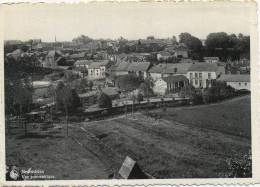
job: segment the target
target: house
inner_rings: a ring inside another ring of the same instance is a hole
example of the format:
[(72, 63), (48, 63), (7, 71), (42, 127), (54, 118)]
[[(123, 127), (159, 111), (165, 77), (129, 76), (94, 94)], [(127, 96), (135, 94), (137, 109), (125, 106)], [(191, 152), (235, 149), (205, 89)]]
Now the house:
[(187, 72), (190, 67), (193, 64), (191, 63), (179, 63), (171, 64), (173, 63), (167, 64), (168, 63), (164, 64), (161, 63), (157, 65), (150, 68), (148, 72), (149, 72), (149, 76), (155, 81), (160, 78), (169, 76), (174, 75), (182, 75), (187, 76)]
[(181, 89), (189, 84), (189, 81), (186, 76), (182, 75), (174, 75), (176, 76), (172, 76), (164, 77), (160, 78), (155, 81), (153, 89), (154, 93), (159, 95), (163, 95), (171, 93), (176, 93), (180, 92)]
[(124, 75), (128, 74), (128, 68), (130, 64), (129, 62), (122, 61), (118, 61), (117, 63), (109, 67), (107, 71), (110, 75), (117, 76)]
[(79, 60), (84, 60), (86, 57), (86, 52), (82, 52), (78, 53), (75, 53), (70, 55), (69, 57), (74, 60), (76, 61)]
[(187, 76), (189, 80), (190, 85), (191, 85), (196, 88), (206, 88), (211, 87), (212, 84), (220, 75), (225, 74), (225, 68), (222, 66), (218, 66), (217, 64), (201, 63), (195, 63), (197, 64), (192, 64), (190, 68), (188, 69)]
[(102, 88), (101, 91), (102, 92), (109, 96), (111, 100), (117, 99), (121, 98), (119, 96), (119, 92), (117, 88), (113, 87), (104, 87), (106, 88)]
[(151, 64), (150, 62), (133, 62), (131, 63), (130, 63), (127, 69), (128, 70), (128, 74), (134, 74), (143, 79), (147, 78), (148, 76), (148, 69), (150, 68)]
[(204, 57), (203, 59), (205, 62), (210, 64), (214, 63), (218, 63), (219, 61), (219, 57)]
[(174, 57), (179, 58), (188, 58), (188, 53), (189, 51), (186, 45), (182, 43), (177, 45), (172, 45), (165, 48), (165, 52), (166, 51), (172, 54)]
[(42, 67), (55, 68), (60, 64), (61, 64), (65, 61), (67, 60), (63, 57), (63, 55), (60, 51), (52, 50), (51, 52), (50, 50), (45, 58), (45, 59), (42, 63)]
[(188, 58), (188, 51), (187, 47), (186, 47), (182, 45), (179, 46), (174, 49), (174, 53), (173, 56), (179, 58)]
[(17, 49), (13, 51), (14, 52), (9, 53), (8, 52), (6, 56), (10, 58), (10, 57), (16, 60), (17, 60), (22, 57), (20, 56), (24, 53), (22, 49)]
[(158, 61), (162, 60), (164, 60), (162, 61), (167, 60), (172, 57), (171, 53), (170, 53), (166, 51), (162, 51), (157, 54), (157, 59)]
[(183, 58), (178, 62), (181, 63), (198, 63), (199, 61), (198, 60), (194, 60), (189, 58)]
[(99, 60), (101, 61), (96, 61), (92, 63), (88, 66), (88, 78), (91, 79), (102, 79), (106, 78), (106, 74), (105, 76), (106, 71), (109, 67), (110, 65), (110, 61), (108, 60)]
[(74, 66), (80, 68), (84, 68), (88, 69), (88, 66), (95, 61), (91, 60), (77, 60), (74, 64)]
[(224, 75), (220, 76), (220, 78), (216, 80), (224, 82), (229, 86), (230, 86), (236, 90), (246, 90), (250, 91), (250, 74), (227, 74), (229, 75)]
[(79, 98), (80, 98), (80, 102), (81, 102), (83, 106), (89, 106), (97, 103), (98, 97), (98, 91), (88, 91), (88, 92), (80, 94), (78, 94)]

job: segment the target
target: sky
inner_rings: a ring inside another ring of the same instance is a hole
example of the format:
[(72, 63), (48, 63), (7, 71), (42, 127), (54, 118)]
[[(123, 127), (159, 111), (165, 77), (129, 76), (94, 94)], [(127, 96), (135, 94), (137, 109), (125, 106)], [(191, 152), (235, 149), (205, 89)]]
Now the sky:
[(54, 41), (56, 36), (57, 41), (70, 41), (74, 38), (82, 34), (96, 39), (101, 38), (117, 39), (121, 36), (127, 39), (136, 39), (145, 38), (152, 35), (157, 38), (166, 38), (178, 35), (183, 32), (188, 32), (201, 39), (205, 39), (209, 33), (214, 32), (241, 33), (248, 35), (250, 34), (250, 27), (254, 21), (254, 3), (232, 3), (230, 2), (208, 3), (135, 3), (95, 3), (65, 4), (61, 5), (55, 4), (33, 4), (7, 5), (3, 7), (4, 13), (4, 40), (24, 40), (41, 38), (44, 41), (50, 42)]

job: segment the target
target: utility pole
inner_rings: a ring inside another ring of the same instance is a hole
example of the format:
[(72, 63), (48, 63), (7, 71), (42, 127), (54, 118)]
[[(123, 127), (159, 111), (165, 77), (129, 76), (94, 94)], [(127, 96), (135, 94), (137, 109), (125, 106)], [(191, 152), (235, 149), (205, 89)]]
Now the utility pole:
[(135, 97), (134, 99), (135, 96), (133, 94), (132, 105), (132, 119), (134, 116), (134, 105)]
[(65, 107), (66, 117), (66, 133), (68, 138), (68, 133), (69, 135), (68, 130), (69, 132), (68, 125), (68, 106), (66, 103)]
[(127, 119), (127, 103), (125, 101), (125, 116)]

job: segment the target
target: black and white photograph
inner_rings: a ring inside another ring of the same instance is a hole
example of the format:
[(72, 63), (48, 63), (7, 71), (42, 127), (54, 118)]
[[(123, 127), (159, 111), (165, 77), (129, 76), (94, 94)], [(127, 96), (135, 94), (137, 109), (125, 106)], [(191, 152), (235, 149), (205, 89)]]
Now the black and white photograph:
[(253, 63), (257, 63), (252, 58), (252, 43), (256, 43), (251, 34), (255, 23), (256, 4), (252, 2), (225, 2), (211, 3), (123, 3), (110, 2), (67, 4), (8, 4), (1, 7), (3, 11), (3, 50), (4, 114), (3, 134), (4, 138), (5, 181), (77, 180), (122, 179), (170, 179), (253, 178), (253, 158), (252, 133), (260, 133), (252, 130), (252, 108), (253, 92), (252, 81)]

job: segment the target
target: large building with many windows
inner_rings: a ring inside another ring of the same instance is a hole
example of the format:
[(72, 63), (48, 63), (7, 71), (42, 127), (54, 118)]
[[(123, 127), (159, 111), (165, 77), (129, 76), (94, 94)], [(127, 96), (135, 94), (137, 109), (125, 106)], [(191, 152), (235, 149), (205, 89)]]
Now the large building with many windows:
[(215, 64), (202, 63), (198, 63), (196, 64), (192, 64), (187, 73), (187, 78), (189, 79), (190, 85), (191, 85), (195, 88), (206, 88), (211, 87), (213, 82), (222, 74), (225, 74), (225, 70), (224, 66), (219, 66)]

